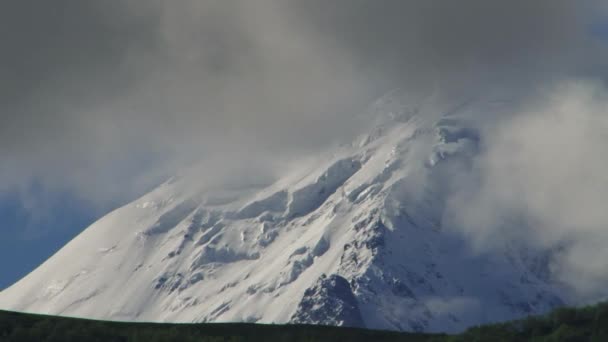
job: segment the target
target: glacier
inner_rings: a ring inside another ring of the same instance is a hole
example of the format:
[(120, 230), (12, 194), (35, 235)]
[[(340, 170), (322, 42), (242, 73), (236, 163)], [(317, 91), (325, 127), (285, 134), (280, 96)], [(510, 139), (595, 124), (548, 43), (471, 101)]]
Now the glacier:
[(378, 100), (368, 112), (377, 119), (371, 130), (350, 143), (332, 149), (304, 167), (292, 170), (273, 183), (245, 188), (200, 190), (196, 187), (197, 175), (176, 176), (140, 198), (102, 217), (29, 275), (0, 293), (0, 309), (114, 320), (169, 322), (237, 322), (326, 324), (406, 331), (456, 332), (477, 324), (506, 320), (542, 313), (568, 302), (567, 289), (551, 276), (551, 251), (536, 250), (506, 236), (496, 236), (497, 247), (485, 252), (474, 252), (466, 236), (451, 228), (444, 214), (453, 171), (466, 172), (479, 152), (481, 137), (469, 118), (471, 113), (500, 110), (503, 102), (477, 99), (442, 108), (429, 97), (412, 104), (396, 91)]

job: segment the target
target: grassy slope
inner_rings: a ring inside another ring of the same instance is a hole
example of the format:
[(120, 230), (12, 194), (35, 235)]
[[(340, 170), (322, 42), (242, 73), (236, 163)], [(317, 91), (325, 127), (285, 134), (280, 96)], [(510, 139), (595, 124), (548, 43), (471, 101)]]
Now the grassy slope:
[(315, 341), (510, 341), (608, 341), (608, 303), (580, 309), (559, 309), (546, 316), (529, 318), (525, 320), (472, 328), (462, 334), (452, 336), (437, 334), (416, 334), (318, 326), (296, 325), (216, 324), (172, 324), (126, 323), (110, 322), (6, 312), (0, 311), (0, 341), (133, 341), (155, 342), (160, 341)]

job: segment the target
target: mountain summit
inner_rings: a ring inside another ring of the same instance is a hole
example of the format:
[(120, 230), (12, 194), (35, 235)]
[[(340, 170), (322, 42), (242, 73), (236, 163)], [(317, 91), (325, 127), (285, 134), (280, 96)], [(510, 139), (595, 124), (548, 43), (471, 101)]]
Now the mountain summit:
[(481, 137), (468, 118), (469, 113), (500, 110), (500, 102), (470, 100), (446, 109), (431, 105), (428, 99), (409, 107), (398, 91), (379, 100), (369, 111), (379, 119), (373, 129), (347, 146), (338, 147), (316, 162), (287, 174), (271, 185), (193, 192), (196, 176), (175, 177), (139, 199), (102, 217), (27, 277), (0, 293), (0, 309), (128, 321), (308, 323), (363, 327), (379, 329), (425, 331), (458, 331), (475, 324), (511, 319), (545, 312), (565, 302), (564, 290), (551, 278), (549, 253), (537, 253), (507, 238), (490, 252), (473, 252), (465, 237), (452, 229), (444, 214), (453, 171), (466, 172), (480, 148)]

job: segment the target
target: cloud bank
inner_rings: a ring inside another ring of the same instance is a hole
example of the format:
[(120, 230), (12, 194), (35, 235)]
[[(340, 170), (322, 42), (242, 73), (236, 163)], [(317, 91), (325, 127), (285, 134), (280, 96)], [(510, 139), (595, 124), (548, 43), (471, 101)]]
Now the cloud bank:
[(168, 172), (184, 161), (229, 158), (260, 157), (308, 153), (350, 135), (365, 123), (356, 115), (370, 100), (396, 85), (425, 92), (439, 82), (447, 93), (469, 91), (483, 84), (498, 84), (514, 88), (581, 70), (581, 65), (592, 65), (601, 59), (589, 52), (595, 49), (587, 33), (592, 14), (596, 14), (601, 2), (541, 1), (400, 1), (338, 0), (334, 1), (262, 0), (251, 1), (187, 0), (169, 4), (161, 1), (119, 1), (108, 4), (92, 1), (60, 0), (51, 4), (28, 1), (10, 1), (0, 17), (3, 46), (0, 63), (3, 100), (0, 104), (0, 153), (5, 161), (1, 169), (4, 188), (38, 179), (51, 186), (68, 187), (97, 202), (138, 191), (141, 183)]

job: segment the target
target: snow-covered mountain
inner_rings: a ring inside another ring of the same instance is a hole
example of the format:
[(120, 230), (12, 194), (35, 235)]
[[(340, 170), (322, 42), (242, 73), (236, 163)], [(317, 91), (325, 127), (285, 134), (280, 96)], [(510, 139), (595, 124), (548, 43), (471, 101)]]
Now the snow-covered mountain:
[(500, 110), (501, 102), (470, 101), (447, 108), (434, 107), (430, 98), (411, 105), (398, 93), (381, 98), (372, 108), (370, 115), (376, 115), (378, 122), (371, 131), (348, 146), (340, 146), (307, 167), (290, 172), (270, 186), (202, 191), (195, 191), (196, 177), (176, 177), (139, 199), (101, 218), (31, 274), (0, 294), (0, 308), (51, 314), (118, 320), (191, 322), (295, 322), (358, 326), (383, 329), (429, 331), (459, 331), (473, 324), (510, 319), (546, 311), (565, 302), (564, 290), (551, 278), (549, 253), (535, 252), (507, 238), (497, 236), (498, 246), (490, 252), (474, 253), (463, 235), (451, 230), (443, 218), (452, 170), (466, 170), (479, 149), (480, 136), (467, 118), (472, 112)]

